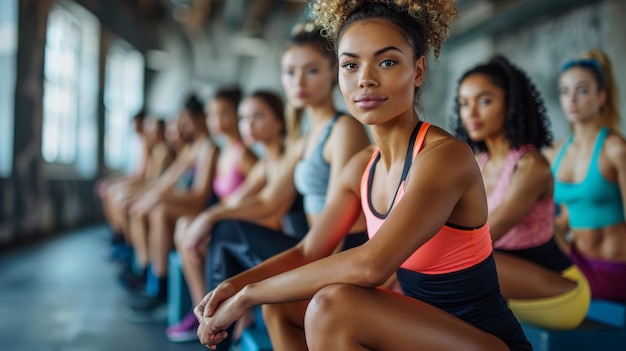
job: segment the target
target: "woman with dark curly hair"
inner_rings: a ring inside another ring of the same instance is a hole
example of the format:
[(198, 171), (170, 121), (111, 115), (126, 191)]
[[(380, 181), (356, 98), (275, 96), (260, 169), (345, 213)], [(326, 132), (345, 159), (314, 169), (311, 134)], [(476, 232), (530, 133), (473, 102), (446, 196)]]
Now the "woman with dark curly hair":
[(552, 139), (543, 101), (535, 87), (526, 74), (504, 57), (497, 55), (485, 64), (478, 65), (465, 73), (459, 81), (455, 111), (457, 135), (474, 149), (484, 182), (489, 210), (488, 222), (495, 251), (494, 255), (503, 296), (508, 300), (510, 307), (518, 319), (545, 327), (559, 329), (571, 329), (576, 327), (584, 320), (590, 301), (589, 285), (581, 272), (560, 249), (554, 239), (555, 204), (552, 198), (554, 183), (548, 160), (541, 154), (543, 148), (551, 145)]
[[(327, 205), (309, 232), (298, 245), (222, 283), (205, 297), (195, 310), (200, 323), (198, 334), (202, 343), (212, 348), (226, 337), (226, 328), (252, 306), (310, 300), (303, 318), (294, 322), (282, 337), (290, 339), (290, 350), (514, 350), (532, 350), (519, 325), (500, 292), (487, 221), (487, 204), (480, 171), (468, 146), (442, 129), (422, 121), (415, 107), (417, 91), (424, 80), (429, 50), (437, 56), (457, 13), (454, 1), (337, 1), (319, 0), (312, 6), (318, 22), (335, 41), (339, 62), (339, 86), (351, 114), (370, 127), (376, 144), (355, 155), (343, 169), (336, 187), (332, 188)], [(366, 216), (369, 241), (358, 247), (332, 254), (361, 212)], [(380, 287), (395, 273), (405, 294)]]

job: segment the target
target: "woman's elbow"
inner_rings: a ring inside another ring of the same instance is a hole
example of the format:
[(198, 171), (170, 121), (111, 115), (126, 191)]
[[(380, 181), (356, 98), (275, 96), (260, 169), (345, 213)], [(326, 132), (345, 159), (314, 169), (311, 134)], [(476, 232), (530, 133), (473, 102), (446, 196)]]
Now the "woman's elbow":
[(388, 279), (390, 275), (385, 274), (381, 274), (381, 270), (377, 272), (371, 272), (367, 277), (366, 286), (371, 287), (379, 287), (385, 284)]
[(386, 272), (388, 270), (372, 262), (367, 262), (367, 263), (355, 266), (356, 269), (359, 276), (358, 280), (360, 285), (368, 287), (378, 287), (383, 285), (387, 280), (392, 273)]

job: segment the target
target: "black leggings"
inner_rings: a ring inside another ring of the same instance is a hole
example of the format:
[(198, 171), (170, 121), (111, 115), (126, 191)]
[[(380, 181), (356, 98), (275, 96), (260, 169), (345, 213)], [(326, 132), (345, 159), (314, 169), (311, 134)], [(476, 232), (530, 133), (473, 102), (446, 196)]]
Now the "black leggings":
[(361, 245), (367, 241), (368, 241), (368, 235), (366, 231), (362, 232), (352, 233), (345, 237), (341, 251), (344, 251)]
[(532, 347), (527, 340), (519, 323), (511, 312), (501, 294), (493, 255), (490, 255), (487, 259), (469, 268), (454, 272), (442, 274), (424, 274), (401, 268), (397, 270), (397, 276), (405, 295), (409, 296), (441, 309), (455, 316), (479, 329), (496, 336), (506, 343), (511, 351), (532, 351)]
[[(255, 266), (265, 260), (296, 245), (302, 239), (290, 236), (278, 231), (245, 221), (226, 220), (217, 223), (213, 230), (208, 252), (207, 271), (209, 276), (207, 281), (209, 291), (215, 288), (223, 281)], [(346, 250), (357, 246), (367, 241), (367, 233), (363, 232), (348, 235), (341, 250)], [(229, 330), (229, 337), (218, 345), (217, 351), (228, 350), (231, 342), (232, 326)]]
[[(255, 266), (265, 260), (296, 245), (301, 239), (288, 235), (281, 232), (249, 222), (233, 220), (226, 220), (217, 223), (213, 230), (208, 250), (207, 271), (207, 287), (209, 292), (223, 281)], [(230, 346), (233, 327), (228, 330), (228, 338), (216, 346), (218, 351), (228, 351)]]
[(223, 281), (255, 266), (265, 260), (296, 245), (300, 239), (266, 227), (249, 222), (233, 220), (226, 220), (217, 223), (213, 231), (208, 251), (209, 255), (207, 271), (209, 275), (207, 282), (209, 291), (215, 288)]
[(560, 274), (565, 270), (572, 266), (572, 262), (563, 252), (558, 246), (554, 239), (552, 238), (545, 243), (531, 248), (515, 250), (495, 249), (495, 251), (512, 255), (535, 263), (545, 268)]

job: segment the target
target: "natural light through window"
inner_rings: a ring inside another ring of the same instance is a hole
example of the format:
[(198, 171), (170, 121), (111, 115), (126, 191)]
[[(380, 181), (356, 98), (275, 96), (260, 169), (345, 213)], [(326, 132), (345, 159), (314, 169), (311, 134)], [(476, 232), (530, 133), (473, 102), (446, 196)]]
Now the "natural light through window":
[(0, 2), (0, 46), (0, 84), (0, 177), (8, 177), (11, 173), (13, 158), (14, 113), (15, 99), (17, 35), (17, 21), (18, 7), (17, 0), (4, 0)]
[(44, 116), (42, 153), (47, 162), (74, 163), (76, 156), (77, 129), (78, 79), (77, 68), (80, 63), (80, 34), (79, 23), (69, 12), (57, 7), (50, 14), (48, 25), (46, 44), (44, 74), (45, 78), (44, 87)]
[(42, 135), (42, 155), (48, 163), (73, 164), (80, 173), (85, 174), (94, 173), (96, 166), (96, 151), (98, 68), (99, 36), (99, 22), (93, 15), (77, 5), (68, 1), (61, 1), (50, 11), (46, 36), (44, 75), (43, 122)]
[(135, 133), (131, 121), (133, 116), (141, 110), (144, 102), (143, 96), (144, 76), (144, 59), (142, 54), (123, 41), (117, 40), (110, 48), (106, 63), (105, 97), (104, 101), (105, 107), (105, 143), (104, 149), (106, 166), (112, 169), (131, 171), (137, 167), (140, 147), (139, 138)]

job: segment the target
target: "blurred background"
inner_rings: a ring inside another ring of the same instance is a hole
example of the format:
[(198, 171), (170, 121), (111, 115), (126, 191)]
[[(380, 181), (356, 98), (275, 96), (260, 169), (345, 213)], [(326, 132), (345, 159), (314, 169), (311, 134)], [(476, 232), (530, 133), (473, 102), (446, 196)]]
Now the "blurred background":
[[(176, 118), (188, 96), (194, 92), (203, 102), (220, 87), (238, 85), (246, 94), (263, 87), (285, 96), (280, 84), (280, 61), (283, 45), (294, 25), (310, 18), (306, 0), (0, 0), (0, 312), (0, 350), (205, 350), (200, 344), (177, 345), (166, 342), (163, 325), (143, 326), (127, 322), (119, 311), (129, 297), (113, 282), (117, 274), (105, 257), (110, 233), (104, 222), (102, 204), (94, 189), (99, 179), (118, 174), (127, 174), (138, 168), (141, 145), (131, 120), (136, 113), (144, 108), (149, 116), (170, 120)], [(626, 110), (626, 29), (626, 0), (458, 0), (460, 15), (438, 61), (431, 60), (419, 111), (422, 118), (450, 130), (457, 82), (462, 72), (499, 52), (527, 72), (543, 96), (556, 140), (565, 137), (569, 128), (558, 102), (557, 81), (561, 65), (586, 50), (602, 49), (613, 61), (622, 113)], [(345, 110), (341, 95), (336, 91), (336, 106)], [(622, 118), (622, 131), (626, 130), (626, 121)]]
[[(175, 117), (185, 97), (192, 91), (202, 97), (210, 95), (219, 85), (238, 84), (247, 92), (261, 87), (281, 92), (279, 61), (283, 43), (293, 25), (308, 18), (307, 1), (292, 0), (0, 0), (0, 247), (6, 247), (102, 220), (100, 204), (93, 190), (96, 180), (112, 173), (129, 171), (137, 161), (133, 146), (136, 142), (130, 119), (143, 106), (150, 114), (164, 119)], [(556, 139), (563, 137), (568, 128), (557, 101), (557, 78), (561, 64), (585, 50), (597, 48), (606, 51), (613, 61), (621, 96), (622, 111), (626, 111), (626, 69), (620, 63), (626, 61), (626, 27), (623, 22), (626, 0), (459, 0), (460, 16), (437, 62), (431, 60), (422, 111), (423, 118), (448, 129), (457, 80), (462, 71), (495, 53), (503, 53), (528, 72), (544, 97)]]

